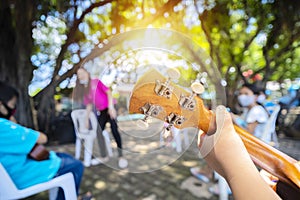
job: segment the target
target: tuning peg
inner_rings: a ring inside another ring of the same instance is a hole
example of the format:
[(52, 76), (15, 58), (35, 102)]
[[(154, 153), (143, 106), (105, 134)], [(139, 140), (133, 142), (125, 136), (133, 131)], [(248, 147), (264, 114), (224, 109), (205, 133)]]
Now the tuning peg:
[(193, 92), (192, 93), (190, 96), (186, 96), (182, 95), (180, 97), (179, 103), (182, 108), (187, 109), (193, 111), (195, 109), (196, 103), (194, 99), (195, 96), (204, 92), (204, 87), (201, 83), (197, 82), (193, 82), (195, 83), (192, 83), (191, 88)]
[(166, 81), (163, 84), (160, 80), (156, 80), (156, 85), (154, 89), (155, 93), (160, 96), (166, 97), (166, 98), (170, 99), (172, 95), (173, 88), (170, 84), (171, 79), (172, 80), (179, 79), (180, 75), (180, 73), (177, 69), (173, 68), (171, 68), (167, 70), (168, 77)]
[(162, 131), (164, 131), (162, 134), (163, 141), (168, 145), (171, 141), (172, 143), (172, 141), (174, 137), (172, 131), (173, 130), (169, 130), (166, 128)]
[(147, 129), (149, 126), (147, 118), (145, 117), (146, 118), (137, 120), (137, 126), (141, 128), (142, 129)]
[(185, 117), (178, 114), (172, 113), (170, 113), (166, 118), (166, 122), (168, 123), (168, 127), (167, 125), (166, 130), (171, 130), (174, 125), (179, 126), (181, 126), (186, 119)]
[(200, 83), (198, 82), (194, 82), (193, 84), (192, 82), (191, 88), (193, 92), (193, 93), (198, 94), (202, 94), (205, 90), (204, 86)]
[(147, 103), (142, 107), (140, 109), (143, 113), (145, 115), (144, 119), (140, 119), (137, 121), (137, 125), (141, 128), (145, 129), (149, 127), (148, 120), (150, 116), (155, 117), (159, 114), (162, 110), (161, 106), (157, 105), (153, 105), (149, 103)]
[(171, 79), (175, 80), (179, 79), (181, 74), (180, 73), (178, 69), (174, 68), (169, 68), (167, 71), (167, 73), (170, 81)]

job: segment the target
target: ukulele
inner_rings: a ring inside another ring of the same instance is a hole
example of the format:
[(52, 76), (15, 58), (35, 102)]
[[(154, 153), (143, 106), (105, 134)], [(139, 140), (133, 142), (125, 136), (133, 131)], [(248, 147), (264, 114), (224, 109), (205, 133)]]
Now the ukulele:
[[(198, 95), (204, 91), (204, 87), (199, 83), (192, 84), (192, 94), (189, 92), (171, 82), (171, 79), (177, 79), (181, 75), (175, 71), (168, 71), (169, 78), (166, 78), (155, 69), (151, 69), (144, 74), (136, 83), (132, 92), (129, 104), (129, 113), (133, 114), (134, 113), (144, 114), (145, 118), (139, 122), (140, 125), (147, 126), (147, 120), (151, 117), (157, 118), (168, 123), (167, 130), (169, 131), (173, 126), (180, 129), (190, 127), (194, 127), (200, 129), (206, 133), (208, 132), (211, 119), (214, 117), (214, 112), (206, 108), (202, 100)], [(300, 167), (299, 162), (282, 152), (263, 142), (246, 131), (236, 125), (234, 125), (236, 131), (241, 138), (253, 162), (259, 167), (265, 170), (276, 177), (282, 182), (286, 183), (297, 190), (300, 188)]]
[(29, 157), (30, 158), (38, 161), (47, 160), (49, 157), (49, 152), (45, 147), (44, 145), (38, 144), (36, 143), (28, 155)]

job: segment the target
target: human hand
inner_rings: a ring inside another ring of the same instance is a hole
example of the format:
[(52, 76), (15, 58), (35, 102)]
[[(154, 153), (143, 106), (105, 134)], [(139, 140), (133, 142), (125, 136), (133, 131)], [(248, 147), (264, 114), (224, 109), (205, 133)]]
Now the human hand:
[(277, 182), (279, 181), (278, 177), (274, 176), (268, 172), (262, 169), (263, 170), (259, 170), (261, 171), (259, 172), (262, 177), (271, 188), (275, 191), (276, 191)]
[(218, 106), (216, 110), (216, 115), (212, 122), (211, 127), (215, 127), (216, 131), (212, 134), (199, 134), (198, 140), (198, 144), (200, 153), (211, 167), (221, 175), (224, 177), (229, 176), (236, 171), (240, 169), (241, 165), (248, 164), (252, 162), (250, 157), (241, 139), (235, 130), (233, 124), (231, 116), (224, 106)]
[(109, 116), (110, 114), (111, 119), (115, 119), (117, 117), (117, 113), (115, 109), (113, 108), (109, 108), (108, 111)]
[(263, 179), (252, 161), (240, 137), (236, 132), (233, 125), (231, 116), (230, 115), (224, 106), (218, 106), (216, 110), (216, 117), (212, 121), (212, 130), (217, 130), (213, 133), (205, 134), (199, 134), (198, 141), (200, 152), (208, 164), (208, 165), (225, 178), (233, 192), (234, 199), (250, 199), (248, 200), (257, 199), (281, 199), (276, 194)]
[(48, 139), (46, 134), (42, 132), (38, 132), (40, 133), (37, 141), (38, 144), (43, 144), (47, 143)]

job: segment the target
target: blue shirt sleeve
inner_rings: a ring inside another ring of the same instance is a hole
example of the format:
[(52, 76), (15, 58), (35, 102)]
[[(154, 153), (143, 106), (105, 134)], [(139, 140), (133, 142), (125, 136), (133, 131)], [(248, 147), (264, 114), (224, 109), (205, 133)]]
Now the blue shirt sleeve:
[(1, 126), (0, 135), (0, 152), (5, 153), (17, 153), (28, 154), (31, 150), (37, 141), (40, 134), (39, 132), (32, 129), (28, 128), (22, 126), (5, 119), (1, 118), (0, 119), (0, 128)]

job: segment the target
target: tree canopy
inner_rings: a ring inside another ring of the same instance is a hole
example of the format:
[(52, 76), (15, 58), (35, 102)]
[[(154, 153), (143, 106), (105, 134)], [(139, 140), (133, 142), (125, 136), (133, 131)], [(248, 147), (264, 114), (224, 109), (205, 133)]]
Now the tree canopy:
[[(11, 1), (5, 0), (0, 3), (1, 38), (0, 53), (1, 62), (0, 67), (0, 79), (8, 82), (17, 87), (21, 95), (18, 112), (19, 122), (29, 126), (33, 126), (32, 109), (36, 108), (39, 130), (48, 131), (47, 125), (54, 110), (54, 102), (53, 97), (58, 87), (70, 87), (76, 71), (97, 50), (100, 56), (111, 50), (116, 44), (109, 40), (113, 36), (140, 28), (162, 28), (176, 31), (190, 38), (197, 46), (202, 48), (213, 60), (222, 77), (228, 96), (238, 87), (237, 82), (259, 80), (263, 85), (270, 80), (282, 81), (287, 78), (293, 79), (299, 77), (300, 73), (299, 45), (300, 41), (300, 2), (289, 0), (284, 1), (268, 0), (217, 0), (196, 0), (192, 1), (180, 0), (125, 0), (119, 1), (111, 0), (97, 1), (80, 0), (64, 1), (60, 0), (42, 1)], [(182, 72), (194, 79), (198, 77), (196, 72)], [(190, 49), (186, 48), (185, 53), (189, 54)], [(137, 62), (136, 59), (129, 62)]]

